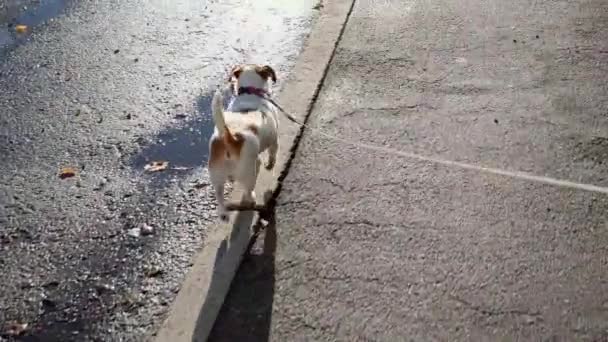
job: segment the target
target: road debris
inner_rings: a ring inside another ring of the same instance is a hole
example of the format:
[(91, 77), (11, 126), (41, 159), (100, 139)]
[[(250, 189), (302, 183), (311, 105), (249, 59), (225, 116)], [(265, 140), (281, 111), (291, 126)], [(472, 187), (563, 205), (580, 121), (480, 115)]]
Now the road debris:
[(140, 231), (143, 236), (146, 236), (154, 234), (154, 227), (153, 227), (145, 223), (141, 225)]
[(141, 236), (141, 229), (138, 227), (134, 227), (136, 228), (132, 228), (127, 231), (127, 235), (131, 236), (132, 237), (137, 238)]
[(28, 29), (28, 26), (21, 24), (17, 24), (19, 25), (15, 25), (15, 30), (18, 34), (22, 34), (27, 33)]
[(15, 337), (20, 336), (26, 332), (28, 327), (28, 323), (21, 323), (14, 321), (6, 324), (4, 328), (3, 334), (4, 334), (10, 337)]
[(144, 272), (145, 276), (149, 278), (153, 278), (161, 276), (164, 272), (161, 268), (157, 267), (148, 267)]
[(111, 293), (115, 292), (115, 288), (113, 285), (102, 283), (95, 285), (95, 289), (97, 293), (98, 294), (107, 293)]

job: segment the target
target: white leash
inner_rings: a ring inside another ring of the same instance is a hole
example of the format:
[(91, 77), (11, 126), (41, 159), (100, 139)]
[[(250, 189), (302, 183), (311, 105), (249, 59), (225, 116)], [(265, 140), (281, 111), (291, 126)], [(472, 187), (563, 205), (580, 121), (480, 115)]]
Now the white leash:
[(309, 128), (312, 132), (325, 137), (331, 140), (352, 146), (399, 156), (447, 166), (458, 167), (464, 169), (493, 174), (519, 179), (548, 184), (550, 185), (606, 194), (608, 194), (608, 187), (604, 187), (591, 184), (587, 184), (552, 178), (550, 177), (533, 175), (525, 172), (511, 171), (494, 168), (480, 166), (456, 161), (446, 160), (438, 158), (424, 156), (412, 153), (400, 151), (395, 149), (340, 138), (324, 132), (319, 129), (311, 127), (299, 121), (285, 110), (277, 103), (267, 96), (265, 99), (275, 106), (291, 121), (302, 127)]

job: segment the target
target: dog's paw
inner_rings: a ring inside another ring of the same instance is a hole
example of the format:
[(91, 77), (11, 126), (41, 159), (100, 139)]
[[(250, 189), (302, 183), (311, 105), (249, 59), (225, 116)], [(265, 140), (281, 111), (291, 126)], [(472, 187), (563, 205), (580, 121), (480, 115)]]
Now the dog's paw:
[(246, 196), (246, 201), (248, 201), (252, 203), (255, 203), (256, 201), (256, 195), (255, 191), (251, 191), (249, 196)]
[(229, 221), (229, 217), (228, 213), (223, 213), (219, 215), (220, 220), (225, 223), (227, 223)]
[(222, 222), (228, 222), (229, 218), (229, 214), (225, 209), (223, 206), (222, 208), (218, 208), (217, 213), (217, 214), (219, 218)]
[(265, 164), (265, 168), (268, 170), (270, 170), (274, 168), (276, 161), (274, 158), (273, 159), (269, 159)]
[(256, 196), (255, 191), (251, 191), (250, 193), (245, 193), (241, 199), (241, 204), (246, 206), (250, 206), (255, 205), (256, 201)]

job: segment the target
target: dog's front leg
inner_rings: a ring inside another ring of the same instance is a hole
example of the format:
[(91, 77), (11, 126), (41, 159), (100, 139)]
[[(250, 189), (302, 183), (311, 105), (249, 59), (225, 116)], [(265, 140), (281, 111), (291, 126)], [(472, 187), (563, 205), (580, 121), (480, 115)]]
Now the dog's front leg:
[(259, 158), (256, 158), (251, 166), (240, 177), (244, 192), (242, 202), (245, 204), (254, 204), (256, 200), (255, 189), (255, 185), (257, 180), (257, 176), (259, 172), (259, 169), (261, 162)]

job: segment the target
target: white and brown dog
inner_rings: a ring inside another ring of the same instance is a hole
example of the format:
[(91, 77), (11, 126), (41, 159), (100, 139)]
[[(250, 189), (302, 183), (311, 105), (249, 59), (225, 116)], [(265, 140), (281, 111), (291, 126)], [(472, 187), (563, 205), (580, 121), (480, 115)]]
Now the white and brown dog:
[(243, 188), (244, 193), (243, 198), (244, 203), (255, 203), (255, 194), (254, 190), (261, 162), (260, 155), (263, 151), (268, 151), (268, 160), (265, 165), (266, 169), (273, 169), (278, 149), (278, 121), (276, 108), (266, 99), (269, 95), (269, 79), (276, 83), (276, 75), (274, 70), (269, 66), (247, 64), (234, 67), (231, 72), (229, 78), (235, 96), (228, 110), (223, 110), (223, 98), (219, 89), (215, 94), (212, 101), (212, 108), (215, 130), (210, 140), (208, 168), (210, 175), (210, 179), (215, 191), (218, 214), (222, 221), (228, 221), (228, 216), (224, 201), (224, 186), (227, 180), (233, 180), (239, 183)]

